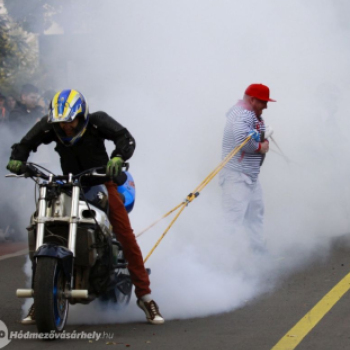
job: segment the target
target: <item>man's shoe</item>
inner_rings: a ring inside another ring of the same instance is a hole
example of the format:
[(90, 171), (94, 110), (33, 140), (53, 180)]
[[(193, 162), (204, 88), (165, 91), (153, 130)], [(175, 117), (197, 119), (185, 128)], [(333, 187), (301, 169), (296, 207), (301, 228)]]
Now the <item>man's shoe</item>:
[(137, 305), (144, 311), (146, 315), (146, 319), (151, 323), (156, 325), (164, 323), (164, 319), (160, 313), (159, 310), (158, 305), (152, 299), (150, 302), (146, 302), (140, 299), (137, 300)]
[(34, 303), (33, 303), (30, 308), (28, 312), (28, 316), (21, 320), (21, 324), (26, 325), (32, 325), (36, 323), (35, 318), (35, 308)]

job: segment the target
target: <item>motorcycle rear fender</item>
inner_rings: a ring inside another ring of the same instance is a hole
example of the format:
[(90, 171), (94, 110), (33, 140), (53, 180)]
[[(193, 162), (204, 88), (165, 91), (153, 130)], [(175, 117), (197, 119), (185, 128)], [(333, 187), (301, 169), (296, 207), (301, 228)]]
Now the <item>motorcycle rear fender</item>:
[(52, 244), (44, 244), (38, 248), (34, 254), (34, 269), (36, 268), (35, 263), (36, 259), (40, 259), (42, 257), (50, 257), (55, 258), (60, 260), (63, 268), (64, 273), (67, 279), (67, 281), (71, 281), (73, 268), (73, 253), (65, 247), (59, 246)]

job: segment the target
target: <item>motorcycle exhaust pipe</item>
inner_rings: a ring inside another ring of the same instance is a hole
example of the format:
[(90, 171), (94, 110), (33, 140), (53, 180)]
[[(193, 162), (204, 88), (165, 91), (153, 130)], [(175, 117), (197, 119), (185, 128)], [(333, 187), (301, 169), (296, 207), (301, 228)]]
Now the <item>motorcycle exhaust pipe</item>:
[(16, 292), (16, 296), (19, 298), (30, 298), (34, 297), (34, 290), (32, 289), (17, 289)]

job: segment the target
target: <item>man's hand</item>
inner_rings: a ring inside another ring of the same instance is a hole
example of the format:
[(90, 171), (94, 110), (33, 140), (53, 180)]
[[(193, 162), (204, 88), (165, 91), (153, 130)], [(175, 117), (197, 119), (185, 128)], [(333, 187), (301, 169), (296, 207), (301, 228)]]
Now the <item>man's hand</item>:
[(251, 131), (249, 131), (251, 132), (247, 135), (252, 137), (250, 138), (256, 141), (256, 142), (260, 142), (260, 133), (256, 130), (255, 129)]
[(13, 173), (19, 175), (23, 174), (23, 167), (24, 163), (22, 161), (16, 160), (10, 160), (6, 168)]
[(111, 177), (120, 175), (124, 161), (121, 157), (115, 157), (111, 159), (110, 159), (107, 165), (106, 174)]
[(259, 153), (266, 154), (269, 150), (269, 141), (267, 140), (264, 141), (260, 143), (262, 144), (260, 144), (261, 146)]

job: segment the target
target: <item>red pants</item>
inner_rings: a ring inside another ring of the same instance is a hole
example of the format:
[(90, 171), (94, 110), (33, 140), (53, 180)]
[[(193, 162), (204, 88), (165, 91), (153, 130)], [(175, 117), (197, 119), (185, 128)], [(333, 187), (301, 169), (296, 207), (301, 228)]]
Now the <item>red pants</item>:
[(122, 245), (125, 257), (128, 262), (128, 268), (130, 272), (131, 279), (135, 287), (135, 293), (138, 298), (151, 293), (149, 276), (144, 266), (142, 254), (135, 237), (129, 219), (128, 214), (120, 197), (117, 191), (117, 185), (112, 182), (109, 182), (104, 184), (108, 190), (109, 200), (109, 218), (117, 239)]

